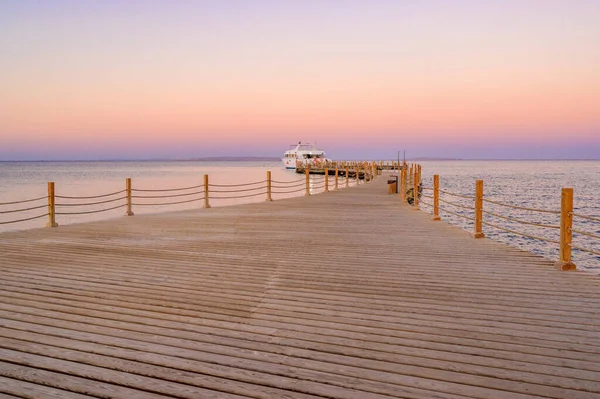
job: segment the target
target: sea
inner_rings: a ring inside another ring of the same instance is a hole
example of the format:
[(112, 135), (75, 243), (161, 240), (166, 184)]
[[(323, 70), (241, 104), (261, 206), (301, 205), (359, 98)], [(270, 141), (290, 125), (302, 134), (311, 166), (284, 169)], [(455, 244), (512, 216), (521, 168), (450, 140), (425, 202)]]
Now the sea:
[[(48, 219), (44, 217), (12, 224), (5, 222), (24, 218), (35, 217), (45, 213), (47, 182), (55, 182), (57, 212), (69, 213), (74, 209), (78, 214), (62, 214), (56, 216), (59, 225), (121, 217), (124, 213), (124, 207), (103, 211), (124, 202), (112, 201), (123, 197), (126, 178), (131, 178), (134, 195), (150, 197), (134, 199), (133, 212), (139, 214), (202, 208), (203, 175), (208, 175), (212, 190), (210, 206), (227, 206), (265, 200), (264, 187), (267, 171), (272, 173), (274, 200), (304, 195), (304, 176), (285, 169), (279, 160), (253, 160), (249, 161), (144, 161), (0, 162), (0, 232), (43, 227)], [(418, 160), (421, 166), (424, 190), (420, 208), (425, 212), (432, 212), (430, 195), (434, 175), (439, 174), (441, 193), (440, 214), (443, 221), (469, 231), (473, 231), (473, 222), (467, 218), (473, 216), (473, 199), (476, 180), (484, 180), (484, 198), (497, 202), (522, 208), (560, 211), (562, 187), (569, 187), (574, 189), (574, 214), (600, 219), (600, 161), (547, 160), (457, 161)], [(486, 237), (555, 260), (558, 256), (558, 244), (542, 240), (558, 241), (560, 220), (558, 214), (507, 207), (485, 201), (484, 210), (484, 222), (512, 231), (508, 232), (485, 224), (483, 229)], [(572, 259), (579, 269), (600, 275), (600, 256), (586, 251), (573, 249)], [(574, 216), (573, 230), (600, 236), (600, 222)], [(572, 244), (600, 254), (600, 239), (583, 234), (574, 233)], [(311, 179), (311, 193), (323, 192), (322, 176)], [(97, 203), (89, 206), (66, 206), (66, 204)], [(18, 204), (10, 203), (35, 198), (39, 200)], [(35, 208), (22, 212), (9, 212), (13, 210)], [(178, 197), (166, 197), (175, 193)], [(159, 203), (171, 205), (153, 205)]]

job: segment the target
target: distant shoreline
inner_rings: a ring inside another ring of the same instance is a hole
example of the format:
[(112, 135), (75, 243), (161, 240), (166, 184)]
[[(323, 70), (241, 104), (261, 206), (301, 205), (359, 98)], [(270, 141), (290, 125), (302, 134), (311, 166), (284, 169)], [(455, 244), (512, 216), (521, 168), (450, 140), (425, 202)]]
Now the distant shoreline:
[[(239, 157), (224, 156), (220, 157), (205, 157), (178, 159), (172, 158), (125, 159), (92, 159), (68, 160), (70, 159), (46, 160), (42, 159), (36, 160), (0, 160), (0, 163), (35, 162), (39, 163), (78, 162), (278, 162), (282, 159), (279, 157)], [(600, 161), (600, 158), (583, 158), (561, 159), (543, 158), (537, 159), (497, 158), (491, 159), (447, 158), (425, 157), (406, 158), (407, 162), (423, 161), (437, 161), (441, 162), (452, 161), (463, 161), (467, 162), (474, 161)], [(385, 158), (376, 160), (386, 162), (397, 162), (397, 159)], [(346, 160), (353, 161), (352, 159), (344, 158)], [(360, 159), (354, 159), (355, 162)]]

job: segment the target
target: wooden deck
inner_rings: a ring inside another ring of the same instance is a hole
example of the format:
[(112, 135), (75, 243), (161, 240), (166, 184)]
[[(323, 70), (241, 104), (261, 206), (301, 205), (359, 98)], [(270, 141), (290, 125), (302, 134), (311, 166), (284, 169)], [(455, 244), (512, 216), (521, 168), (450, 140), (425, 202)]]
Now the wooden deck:
[(401, 204), (397, 195), (388, 195), (385, 175), (368, 184), (331, 193), (274, 202), (157, 215), (137, 216), (84, 224), (0, 234), (0, 398), (242, 398), (458, 398), (521, 399), (537, 397), (569, 399), (600, 398), (600, 279), (584, 272), (558, 272), (548, 260), (485, 239), (473, 240), (467, 232), (429, 219), (428, 215)]

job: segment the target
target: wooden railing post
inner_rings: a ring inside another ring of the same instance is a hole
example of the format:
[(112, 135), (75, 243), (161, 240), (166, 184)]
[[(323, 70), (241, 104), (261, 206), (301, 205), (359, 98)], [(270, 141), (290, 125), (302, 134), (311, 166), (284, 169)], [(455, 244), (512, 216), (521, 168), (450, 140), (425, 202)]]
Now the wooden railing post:
[(399, 184), (400, 184), (399, 190), (400, 196), (402, 203), (405, 203), (406, 199), (406, 177), (407, 173), (406, 168), (403, 167), (400, 171), (400, 180)]
[(55, 220), (55, 191), (54, 182), (48, 182), (48, 221), (45, 227), (52, 227), (50, 228), (59, 227)]
[(337, 166), (336, 165), (335, 172), (335, 189), (333, 190), (338, 191), (339, 189), (338, 183), (339, 177), (339, 171)]
[(560, 237), (559, 258), (555, 265), (556, 268), (560, 270), (576, 270), (576, 265), (571, 260), (572, 231), (573, 207), (573, 188), (563, 188), (561, 195), (561, 209), (560, 232)]
[(439, 175), (434, 175), (433, 180), (433, 213), (432, 220), (436, 221), (440, 221), (441, 219), (439, 215)]
[(346, 166), (346, 185), (345, 185), (347, 189), (349, 186), (349, 168), (350, 167)]
[(475, 205), (475, 218), (473, 238), (481, 238), (486, 237), (482, 230), (483, 208), (483, 180), (476, 180)]
[(355, 167), (356, 173), (356, 184), (358, 187), (359, 183), (359, 177), (360, 169), (360, 165), (358, 162)]
[(126, 178), (126, 216), (133, 216), (134, 214), (132, 211), (132, 187), (131, 178)]
[(205, 174), (204, 177), (204, 208), (210, 208), (209, 199), (209, 178), (208, 174)]
[(329, 192), (329, 177), (328, 179), (329, 173), (329, 169), (327, 168), (326, 167), (324, 171), (325, 173), (325, 189), (324, 187), (325, 192)]
[(413, 205), (413, 210), (419, 210), (418, 186), (419, 177), (418, 174), (418, 170), (416, 166), (413, 169), (414, 176), (413, 177), (413, 198), (414, 196)]
[(306, 180), (306, 189), (305, 196), (310, 196), (310, 180), (309, 169), (307, 169), (305, 170)]
[(266, 201), (268, 202), (273, 201), (272, 198), (271, 193), (272, 195), (272, 186), (271, 171), (267, 171), (267, 194)]

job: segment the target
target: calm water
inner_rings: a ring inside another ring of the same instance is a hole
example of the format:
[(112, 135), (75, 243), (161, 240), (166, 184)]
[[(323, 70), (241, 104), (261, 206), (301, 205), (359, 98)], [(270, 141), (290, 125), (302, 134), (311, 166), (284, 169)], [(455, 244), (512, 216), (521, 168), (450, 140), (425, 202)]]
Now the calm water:
[[(574, 189), (574, 212), (600, 219), (600, 161), (445, 161), (443, 162), (421, 162), (424, 187), (433, 187), (433, 174), (440, 175), (440, 188), (445, 191), (466, 195), (473, 196), (475, 191), (475, 181), (479, 179), (484, 180), (484, 198), (521, 207), (552, 210), (560, 210), (562, 187), (570, 187)], [(483, 230), (487, 237), (543, 256), (553, 260), (558, 259), (558, 245), (506, 232), (484, 225)], [(483, 209), (504, 216), (547, 225), (559, 226), (559, 215), (518, 210), (485, 203)], [(559, 230), (526, 225), (497, 218), (490, 215), (484, 215), (484, 221), (501, 227), (535, 236), (559, 241)], [(600, 256), (574, 250), (572, 257), (578, 268), (600, 273)], [(600, 222), (574, 217), (573, 229), (585, 231), (600, 236)], [(600, 240), (581, 235), (573, 234), (573, 245), (600, 252)], [(443, 220), (469, 231), (473, 231), (473, 222), (441, 211), (440, 214)], [(472, 208), (474, 201), (442, 194), (439, 198)], [(441, 203), (439, 207), (445, 207), (454, 213), (473, 216), (473, 211)], [(431, 212), (431, 206), (422, 206), (423, 210)], [(431, 195), (431, 191), (425, 190), (424, 194)], [(428, 198), (424, 202), (432, 202)]]
[[(192, 161), (151, 162), (18, 162), (0, 163), (0, 203), (46, 196), (47, 192), (47, 181), (55, 181), (57, 196), (92, 196), (124, 190), (126, 177), (132, 178), (133, 189), (153, 189), (176, 188), (202, 185), (204, 173), (209, 175), (211, 184), (226, 185), (264, 181), (268, 170), (272, 171), (273, 181), (290, 182), (297, 181), (301, 184), (303, 177), (291, 171), (286, 171), (279, 162), (196, 162)], [(433, 174), (439, 174), (441, 188), (446, 191), (466, 195), (473, 195), (477, 178), (484, 180), (485, 197), (500, 202), (532, 208), (560, 210), (561, 187), (573, 187), (575, 212), (600, 218), (600, 161), (423, 161), (423, 184), (431, 188)], [(484, 226), (485, 236), (556, 260), (558, 251), (557, 245)], [(559, 225), (558, 215), (509, 209), (486, 203), (483, 209), (506, 216), (543, 224)], [(485, 215), (484, 221), (513, 230), (558, 241), (558, 230), (519, 224)], [(57, 215), (57, 221), (61, 225), (123, 216), (124, 207), (102, 213), (78, 215)], [(600, 273), (600, 257), (575, 250), (572, 258), (579, 268)], [(202, 200), (185, 204), (162, 206), (133, 206), (136, 214), (202, 207)], [(211, 206), (222, 206), (248, 202), (264, 201), (264, 194), (255, 197), (232, 199), (211, 199)], [(574, 218), (574, 228), (600, 236), (600, 223)], [(573, 244), (600, 252), (600, 240), (575, 234)], [(473, 222), (441, 211), (441, 216), (447, 222), (472, 232)], [(44, 226), (46, 218), (11, 225), (0, 225), (0, 231)], [(0, 214), (0, 222), (45, 213), (44, 208), (16, 214)], [(19, 205), (0, 206), (0, 211), (46, 204), (44, 199), (36, 202)], [(473, 202), (466, 199), (442, 195), (442, 199), (470, 207)], [(446, 207), (454, 213), (472, 216), (471, 209), (455, 208), (442, 203), (441, 207)], [(76, 208), (81, 211), (104, 209), (120, 202)], [(179, 198), (137, 200), (137, 202), (166, 202), (192, 198), (184, 196)], [(278, 199), (305, 194), (301, 191), (294, 193), (274, 193), (273, 198)], [(322, 177), (314, 177), (313, 192), (321, 191)], [(303, 187), (292, 187), (290, 183), (272, 190), (277, 191), (292, 191)], [(217, 196), (245, 195), (265, 192), (257, 190), (233, 194), (211, 194)], [(78, 203), (86, 200), (57, 199), (57, 203)], [(160, 195), (165, 193), (145, 191), (144, 195)], [(235, 190), (235, 188), (220, 187), (213, 190)], [(424, 204), (421, 209), (431, 212), (431, 208)], [(179, 193), (202, 191), (198, 188)], [(119, 194), (105, 199), (119, 198)]]
[[(273, 200), (304, 194), (303, 187), (304, 177), (292, 171), (285, 170), (280, 162), (207, 162), (191, 161), (143, 162), (0, 162), (0, 203), (47, 196), (47, 181), (55, 182), (55, 196), (76, 197), (101, 195), (124, 190), (126, 177), (132, 178), (132, 189), (149, 190), (202, 186), (204, 174), (208, 174), (210, 185), (231, 185), (265, 181), (267, 170), (272, 171), (272, 180), (283, 182), (297, 182), (293, 188), (291, 183), (274, 185), (273, 190), (278, 192), (301, 190), (294, 193), (273, 193)], [(171, 194), (199, 193), (191, 196), (184, 195), (173, 198), (159, 198), (133, 199), (134, 204), (141, 204), (174, 202), (197, 198), (198, 200), (183, 204), (156, 206), (142, 205), (132, 207), (135, 214), (199, 208), (203, 206), (202, 196), (203, 186), (193, 189), (173, 192), (138, 192), (133, 195), (160, 196)], [(213, 187), (210, 197), (247, 196), (242, 198), (210, 199), (211, 206), (223, 206), (242, 203), (264, 201), (267, 195), (246, 196), (266, 192), (265, 183), (242, 187)], [(118, 217), (124, 215), (125, 207), (105, 212), (79, 215), (56, 215), (56, 221), (60, 225)], [(103, 210), (125, 202), (119, 201), (88, 206), (68, 207), (57, 206), (56, 212)], [(46, 218), (13, 224), (0, 224), (0, 231), (40, 227), (46, 225)], [(21, 213), (0, 214), (0, 222), (36, 216), (46, 212), (45, 207)], [(67, 204), (104, 201), (124, 197), (124, 192), (113, 196), (83, 200), (56, 198), (56, 204)], [(0, 206), (0, 211), (33, 207), (45, 204), (47, 200), (17, 205)], [(322, 177), (314, 176), (313, 192), (322, 191)], [(251, 190), (237, 193), (217, 193), (216, 191), (231, 191), (240, 189)]]

